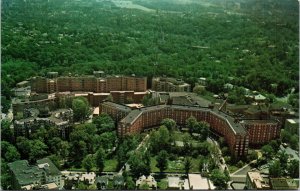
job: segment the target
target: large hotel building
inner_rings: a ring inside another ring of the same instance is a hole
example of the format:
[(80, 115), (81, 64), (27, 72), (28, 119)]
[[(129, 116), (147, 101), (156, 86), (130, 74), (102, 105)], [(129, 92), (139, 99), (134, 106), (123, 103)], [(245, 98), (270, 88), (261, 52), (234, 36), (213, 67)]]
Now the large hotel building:
[(105, 102), (100, 104), (100, 112), (108, 113), (110, 115), (118, 122), (118, 136), (123, 136), (127, 134), (139, 133), (148, 128), (152, 127), (159, 126), (162, 120), (166, 118), (174, 119), (178, 125), (185, 125), (186, 121), (189, 117), (194, 116), (197, 120), (209, 123), (212, 131), (224, 137), (229, 146), (231, 152), (234, 156), (239, 157), (245, 156), (247, 154), (249, 145), (257, 145), (266, 143), (276, 138), (280, 135), (280, 126), (278, 122), (274, 120), (247, 120), (241, 121), (237, 120), (223, 112), (217, 109), (211, 108), (206, 108), (194, 106), (170, 105), (160, 105), (135, 109), (131, 109), (125, 106), (110, 102)]

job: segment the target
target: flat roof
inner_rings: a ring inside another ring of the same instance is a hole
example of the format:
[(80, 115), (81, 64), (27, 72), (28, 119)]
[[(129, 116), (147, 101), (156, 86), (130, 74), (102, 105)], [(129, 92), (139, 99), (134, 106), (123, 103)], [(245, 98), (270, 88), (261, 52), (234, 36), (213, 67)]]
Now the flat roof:
[(33, 184), (40, 181), (42, 176), (43, 176), (43, 170), (40, 169), (36, 166), (31, 166), (29, 165), (27, 160), (20, 160), (13, 162), (8, 164), (8, 165), (10, 169), (13, 173), (16, 179), (21, 186), (26, 185)]
[[(40, 168), (40, 165), (44, 165), (44, 167), (43, 168), (47, 174), (54, 176), (62, 175), (61, 174), (61, 173), (58, 169), (49, 158), (42, 158), (44, 159), (37, 160), (37, 164)], [(45, 164), (46, 164), (48, 165), (45, 166)]]

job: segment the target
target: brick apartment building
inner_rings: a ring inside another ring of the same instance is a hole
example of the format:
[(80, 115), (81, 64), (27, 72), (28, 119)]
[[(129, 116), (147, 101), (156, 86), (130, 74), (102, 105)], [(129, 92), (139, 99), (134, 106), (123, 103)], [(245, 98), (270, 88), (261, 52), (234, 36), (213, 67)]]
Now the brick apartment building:
[(252, 145), (260, 145), (268, 142), (274, 139), (275, 138), (280, 136), (280, 130), (281, 130), (280, 126), (278, 122), (274, 120), (244, 120), (246, 121), (241, 121), (241, 123), (248, 132), (249, 136), (249, 143)]
[(191, 91), (191, 87), (190, 84), (188, 84), (181, 80), (172, 78), (153, 78), (152, 81), (152, 90), (158, 91), (175, 92), (189, 92)]
[(145, 92), (147, 89), (147, 77), (123, 76), (113, 76), (103, 77), (94, 72), (94, 76), (62, 76), (58, 77), (52, 74), (56, 72), (50, 72), (47, 77), (36, 77), (31, 79), (31, 91), (39, 93), (49, 93), (70, 91), (73, 92), (80, 91), (84, 92), (107, 93), (111, 91), (126, 91)]
[(247, 133), (243, 127), (239, 124), (234, 124), (233, 119), (221, 112), (206, 108), (193, 107), (189, 106), (171, 105), (159, 105), (157, 106), (147, 107), (131, 111), (128, 115), (119, 122), (118, 129), (118, 135), (123, 136), (127, 134), (136, 133), (141, 133), (144, 129), (155, 126), (159, 126), (162, 120), (166, 118), (173, 118), (178, 125), (185, 125), (186, 120), (193, 115), (197, 120), (205, 121), (209, 123), (212, 130), (216, 132), (225, 138), (228, 143), (230, 149), (232, 153), (236, 156), (242, 156), (247, 154), (248, 150), (248, 137)]
[(99, 108), (99, 113), (106, 113), (112, 117), (116, 122), (118, 122), (130, 113), (132, 109), (129, 107), (125, 105), (115, 104), (117, 103), (111, 102), (102, 102), (104, 103), (100, 103)]
[(162, 120), (166, 118), (171, 118), (175, 120), (178, 125), (185, 125), (186, 121), (189, 117), (194, 116), (197, 120), (209, 123), (212, 131), (224, 137), (229, 146), (231, 153), (238, 157), (243, 156), (247, 154), (249, 145), (261, 144), (266, 143), (279, 136), (278, 132), (280, 132), (280, 127), (277, 121), (271, 120), (253, 120), (249, 121), (247, 120), (240, 122), (223, 112), (216, 109), (206, 108), (202, 108), (194, 106), (172, 105), (162, 105), (147, 107), (136, 109), (130, 109), (125, 106), (110, 102), (105, 102), (100, 105), (101, 111), (102, 112), (110, 114), (118, 123), (118, 136), (123, 136), (127, 134), (139, 133), (148, 128), (159, 126)]

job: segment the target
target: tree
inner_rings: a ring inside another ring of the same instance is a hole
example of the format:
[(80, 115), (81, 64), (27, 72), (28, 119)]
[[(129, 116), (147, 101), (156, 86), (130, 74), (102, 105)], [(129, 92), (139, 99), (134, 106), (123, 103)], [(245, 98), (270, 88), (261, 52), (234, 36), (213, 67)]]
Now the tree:
[(220, 137), (218, 140), (220, 147), (222, 148), (226, 146), (226, 143), (224, 137)]
[(83, 159), (82, 164), (82, 166), (87, 170), (88, 174), (94, 166), (95, 165), (95, 161), (93, 156), (92, 155), (88, 155)]
[(242, 168), (244, 164), (241, 160), (239, 162), (238, 160), (237, 167)]
[(10, 127), (11, 123), (9, 121), (5, 120), (1, 120), (1, 139), (2, 141), (6, 141), (12, 143), (14, 136), (13, 131)]
[(160, 151), (157, 157), (157, 167), (159, 168), (161, 173), (166, 169), (167, 169), (168, 161), (168, 154), (165, 150), (161, 150), (163, 151)]
[(103, 113), (98, 116), (93, 118), (93, 122), (96, 126), (98, 134), (101, 134), (105, 132), (114, 131), (115, 129), (115, 124), (113, 119), (107, 114), (105, 113)]
[(137, 178), (142, 175), (149, 175), (150, 173), (150, 164), (148, 164), (147, 160), (144, 156), (143, 153), (139, 152), (136, 152), (130, 157), (129, 162), (130, 166), (130, 170), (134, 178)]
[(258, 159), (258, 155), (256, 151), (254, 150), (249, 150), (248, 155), (249, 161), (257, 160)]
[(289, 142), (292, 149), (297, 150), (298, 150), (299, 144), (299, 138), (297, 134), (293, 134), (295, 135), (292, 135), (290, 141)]
[(116, 143), (117, 137), (116, 132), (104, 132), (106, 133), (102, 133), (97, 139), (97, 143), (102, 146), (102, 148), (106, 150), (111, 149), (115, 146), (115, 141)]
[(200, 174), (203, 170), (204, 165), (207, 163), (207, 162), (203, 156), (201, 156), (199, 160), (199, 166), (198, 164), (199, 170)]
[(274, 178), (282, 176), (282, 171), (283, 173), (282, 168), (280, 162), (277, 160), (275, 160), (274, 163), (270, 164), (269, 169), (269, 173), (271, 177), (276, 177)]
[(189, 172), (192, 167), (192, 161), (190, 157), (186, 157), (184, 161), (184, 169), (187, 176)]
[(16, 146), (10, 145), (7, 149), (7, 150), (4, 155), (5, 158), (7, 162), (13, 162), (20, 159), (20, 155), (16, 148), (14, 147)]
[(70, 146), (68, 142), (67, 141), (63, 141), (59, 144), (61, 144), (60, 147), (59, 155), (63, 158), (66, 159), (69, 155), (69, 150)]
[(280, 144), (280, 142), (279, 144), (277, 140), (271, 140), (269, 143), (269, 144), (273, 149), (275, 151), (279, 150)]
[(161, 123), (161, 125), (167, 127), (168, 130), (170, 131), (175, 129), (176, 127), (176, 123), (173, 119), (167, 118), (165, 119), (163, 119)]
[(142, 190), (149, 190), (150, 187), (149, 186), (147, 183), (144, 183), (142, 184), (138, 187)]
[(90, 112), (90, 109), (89, 104), (86, 98), (82, 97), (78, 97), (74, 99), (73, 99), (72, 103), (72, 107), (74, 114), (74, 120), (77, 121), (81, 121), (89, 116)]
[(4, 158), (6, 162), (13, 162), (20, 159), (20, 155), (18, 151), (15, 146), (14, 146), (8, 142), (6, 141), (1, 141), (1, 150), (2, 158)]
[(288, 158), (289, 158), (288, 154), (284, 151), (279, 151), (278, 154), (279, 161), (282, 166), (283, 169), (286, 169), (287, 167)]
[(206, 92), (205, 87), (206, 86), (202, 86), (198, 85), (193, 88), (193, 92), (197, 94), (198, 95), (205, 95)]
[(229, 154), (229, 148), (227, 147), (223, 147), (221, 150), (222, 154), (225, 155)]
[(135, 183), (132, 178), (133, 177), (127, 177), (126, 182), (126, 189), (129, 190), (134, 190), (136, 187)]
[(205, 122), (199, 122), (200, 128), (200, 133), (199, 131), (200, 135), (200, 140), (203, 141), (204, 141), (208, 138), (209, 134), (209, 124)]
[(49, 156), (48, 157), (58, 169), (61, 169), (61, 165), (60, 160), (61, 162), (61, 157), (55, 154)]
[(70, 151), (71, 149), (70, 155), (73, 160), (74, 160), (75, 166), (77, 166), (78, 167), (82, 161), (84, 157), (85, 155), (86, 157), (87, 151), (87, 147), (85, 142), (83, 141), (73, 141), (75, 142), (71, 142)]
[(1, 110), (3, 113), (7, 113), (11, 105), (11, 101), (6, 98), (5, 96), (1, 96)]
[(28, 138), (22, 137), (17, 137), (16, 143), (18, 151), (19, 151), (21, 155), (21, 159), (22, 158), (28, 159), (29, 157), (29, 153), (31, 148), (31, 144), (30, 140), (26, 139)]
[(269, 145), (264, 145), (266, 146), (263, 146), (261, 150), (262, 150), (263, 155), (267, 158), (271, 158), (274, 154), (274, 152), (273, 148)]
[(29, 161), (33, 163), (38, 159), (42, 158), (42, 157), (46, 156), (48, 147), (43, 142), (39, 140), (32, 140), (31, 139), (30, 144)]
[(98, 169), (98, 173), (101, 174), (104, 168), (104, 164), (105, 154), (104, 150), (101, 148), (99, 148), (96, 154), (96, 160), (95, 158), (96, 162), (96, 166)]
[(170, 134), (168, 130), (165, 126), (161, 126), (158, 130), (151, 133), (150, 138), (150, 147), (151, 151), (155, 154), (159, 152), (162, 148), (165, 150), (169, 150), (170, 146), (170, 140), (171, 142), (170, 135)]
[(190, 132), (190, 133), (195, 132), (196, 126), (197, 128), (198, 123), (195, 117), (193, 116), (189, 117), (186, 121), (186, 125)]
[(286, 130), (282, 130), (281, 134), (280, 138), (281, 137), (282, 142), (287, 143), (289, 143), (291, 139), (292, 135), (287, 131)]
[(227, 176), (219, 170), (218, 169), (214, 169), (211, 174), (210, 179), (211, 179), (218, 190), (223, 190), (227, 189), (227, 182), (229, 181)]
[(82, 182), (79, 182), (77, 188), (77, 189), (82, 190), (86, 190), (88, 186)]
[(288, 171), (288, 175), (292, 177), (293, 178), (299, 178), (299, 161), (295, 159), (293, 160), (291, 160), (287, 168)]

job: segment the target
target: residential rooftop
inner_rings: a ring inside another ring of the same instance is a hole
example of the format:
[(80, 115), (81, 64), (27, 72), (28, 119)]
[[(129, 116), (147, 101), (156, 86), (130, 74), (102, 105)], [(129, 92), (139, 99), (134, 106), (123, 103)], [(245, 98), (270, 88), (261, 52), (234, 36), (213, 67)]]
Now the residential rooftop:
[(42, 158), (44, 159), (37, 160), (37, 163), (38, 167), (44, 169), (44, 170), (48, 175), (55, 176), (61, 175), (61, 173), (58, 169), (53, 163), (50, 159), (46, 158)]
[(26, 185), (35, 184), (35, 183), (40, 181), (40, 180), (43, 175), (43, 170), (42, 170), (36, 166), (33, 166), (29, 165), (27, 160), (20, 160), (13, 162), (8, 164), (8, 165), (10, 169), (13, 173), (18, 182), (21, 186)]

